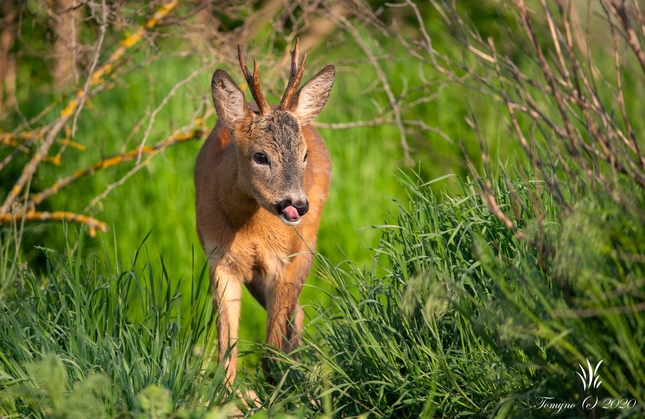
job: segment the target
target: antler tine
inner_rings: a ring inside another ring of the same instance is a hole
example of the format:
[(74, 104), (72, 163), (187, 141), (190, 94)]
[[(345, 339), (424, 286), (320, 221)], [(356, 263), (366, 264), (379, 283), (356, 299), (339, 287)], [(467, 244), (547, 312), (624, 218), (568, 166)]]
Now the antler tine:
[(293, 51), (290, 52), (291, 56), (291, 61), (290, 78), (280, 103), (279, 109), (284, 110), (288, 109), (290, 107), (292, 99), (297, 90), (304, 73), (304, 67), (306, 60), (306, 54), (304, 54), (303, 58), (299, 67), (298, 68), (299, 52), (299, 39), (296, 37), (296, 43)]
[(260, 115), (264, 115), (270, 113), (270, 108), (263, 94), (262, 94), (259, 77), (259, 71), (257, 62), (254, 58), (254, 71), (252, 76), (249, 70), (245, 63), (240, 46), (238, 44), (238, 54), (239, 62), (250, 91), (259, 109)]

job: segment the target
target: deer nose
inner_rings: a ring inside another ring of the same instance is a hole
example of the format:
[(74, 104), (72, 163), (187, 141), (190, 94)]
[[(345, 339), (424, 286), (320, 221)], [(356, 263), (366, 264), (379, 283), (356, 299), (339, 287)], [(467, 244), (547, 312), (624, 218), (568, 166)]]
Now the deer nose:
[(300, 200), (295, 202), (290, 199), (286, 199), (274, 205), (278, 214), (278, 215), (284, 213), (285, 209), (289, 207), (294, 207), (300, 217), (308, 213), (309, 207), (308, 201), (305, 197), (304, 200)]
[(307, 201), (305, 201), (306, 202), (302, 205), (300, 206), (295, 206), (298, 213), (301, 216), (305, 215), (308, 211), (309, 210), (309, 206)]

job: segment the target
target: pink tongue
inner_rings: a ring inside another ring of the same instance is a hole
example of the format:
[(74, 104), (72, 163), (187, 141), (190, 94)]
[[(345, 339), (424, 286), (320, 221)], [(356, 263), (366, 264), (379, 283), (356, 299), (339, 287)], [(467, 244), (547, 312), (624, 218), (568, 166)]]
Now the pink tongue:
[(287, 207), (283, 209), (283, 213), (288, 220), (296, 220), (300, 217), (295, 207), (291, 206), (287, 206)]

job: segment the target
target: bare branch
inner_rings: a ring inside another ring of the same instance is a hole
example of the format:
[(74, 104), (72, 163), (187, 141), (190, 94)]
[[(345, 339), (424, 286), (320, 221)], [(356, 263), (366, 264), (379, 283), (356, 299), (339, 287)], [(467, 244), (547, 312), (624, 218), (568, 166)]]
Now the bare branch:
[(107, 27), (107, 20), (108, 18), (105, 0), (102, 0), (103, 17), (101, 22), (99, 38), (94, 55), (94, 57), (90, 69), (88, 78), (86, 80), (83, 90), (80, 103), (77, 109), (73, 120), (71, 134), (71, 138), (75, 137), (77, 122), (79, 116), (84, 106), (89, 88), (91, 83), (91, 75), (93, 74), (98, 62)]
[(61, 211), (49, 212), (29, 211), (25, 213), (7, 214), (0, 215), (0, 225), (12, 223), (16, 221), (64, 221), (87, 225), (89, 229), (89, 233), (93, 238), (96, 234), (96, 230), (98, 229), (104, 232), (108, 232), (108, 227), (105, 223), (85, 215)]
[(627, 41), (633, 51), (635, 56), (639, 62), (643, 71), (645, 72), (645, 52), (642, 48), (639, 41), (638, 36), (631, 23), (627, 6), (625, 1), (609, 0), (602, 0), (600, 1), (611, 10), (613, 15), (617, 17), (621, 22), (622, 26), (626, 33)]
[(183, 143), (187, 141), (203, 139), (210, 133), (210, 129), (203, 125), (205, 119), (206, 119), (214, 113), (210, 108), (202, 117), (197, 119), (190, 127), (177, 130), (172, 135), (150, 147), (141, 148), (141, 147), (101, 160), (86, 168), (78, 171), (71, 175), (57, 181), (50, 187), (32, 196), (30, 201), (37, 205), (57, 193), (63, 188), (80, 179), (94, 174), (98, 171), (122, 164), (137, 158), (137, 164), (139, 164), (141, 155), (144, 154), (150, 157), (164, 151), (169, 147)]
[[(362, 127), (371, 127), (383, 125), (398, 125), (397, 121), (387, 118), (376, 118), (370, 121), (357, 121), (346, 123), (333, 123), (311, 122), (312, 127), (327, 129), (336, 129), (340, 130), (357, 128)], [(416, 120), (401, 120), (400, 123), (404, 125), (417, 127), (423, 130), (432, 132), (438, 134), (452, 145), (453, 141), (445, 132), (438, 128), (430, 126), (422, 121)]]
[(189, 76), (174, 85), (170, 91), (152, 113), (149, 119), (148, 125), (142, 141), (138, 148), (139, 152), (137, 159), (137, 164), (140, 163), (141, 157), (144, 153), (145, 145), (152, 129), (153, 123), (154, 125), (156, 115), (165, 107), (168, 102), (182, 86), (188, 83), (201, 74), (205, 68), (211, 67), (214, 63), (210, 62), (193, 71)]
[[(84, 100), (85, 96), (84, 90), (77, 92), (76, 98), (72, 99), (62, 111), (59, 117), (48, 132), (46, 137), (39, 149), (33, 156), (31, 160), (23, 169), (22, 173), (10, 191), (0, 209), (0, 215), (8, 213), (13, 203), (33, 174), (42, 160), (47, 154), (56, 137), (62, 128), (63, 128), (78, 105), (80, 100)], [(101, 81), (102, 77), (109, 73), (113, 68), (115, 63), (123, 56), (126, 51), (140, 40), (147, 29), (154, 27), (157, 22), (164, 17), (179, 3), (176, 0), (159, 8), (151, 18), (133, 34), (127, 37), (104, 64), (100, 68), (93, 72), (89, 78), (91, 84), (97, 84)]]
[(401, 140), (401, 145), (403, 149), (406, 164), (410, 166), (414, 163), (410, 153), (410, 148), (407, 142), (405, 129), (401, 121), (402, 119), (400, 110), (387, 78), (374, 54), (367, 44), (363, 39), (357, 29), (343, 15), (332, 15), (340, 25), (349, 32), (357, 43), (368, 57), (371, 64), (374, 68), (386, 94), (395, 117), (396, 124), (399, 129)]

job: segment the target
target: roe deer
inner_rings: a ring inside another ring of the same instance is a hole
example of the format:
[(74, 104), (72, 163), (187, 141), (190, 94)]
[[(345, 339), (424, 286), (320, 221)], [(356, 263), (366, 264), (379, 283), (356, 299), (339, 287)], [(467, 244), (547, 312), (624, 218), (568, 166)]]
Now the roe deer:
[(333, 85), (335, 70), (331, 65), (325, 67), (297, 91), (303, 75), (306, 53), (298, 67), (299, 45), (297, 41), (291, 55), (290, 77), (279, 106), (270, 106), (261, 91), (257, 61), (251, 76), (238, 45), (239, 63), (256, 104), (247, 103), (243, 92), (225, 71), (218, 69), (213, 73), (211, 89), (218, 122), (198, 154), (194, 175), (196, 194), (196, 220), (198, 236), (208, 259), (211, 273), (218, 332), (218, 362), (231, 349), (226, 367), (228, 384), (232, 384), (236, 374), (238, 328), (241, 306), (241, 284), (245, 285), (253, 296), (267, 311), (267, 343), (288, 353), (300, 344), (303, 316), (298, 302), (301, 290), (312, 264), (321, 215), (328, 193), (331, 176), (331, 161), (326, 147), (320, 135), (308, 125), (324, 109)]

